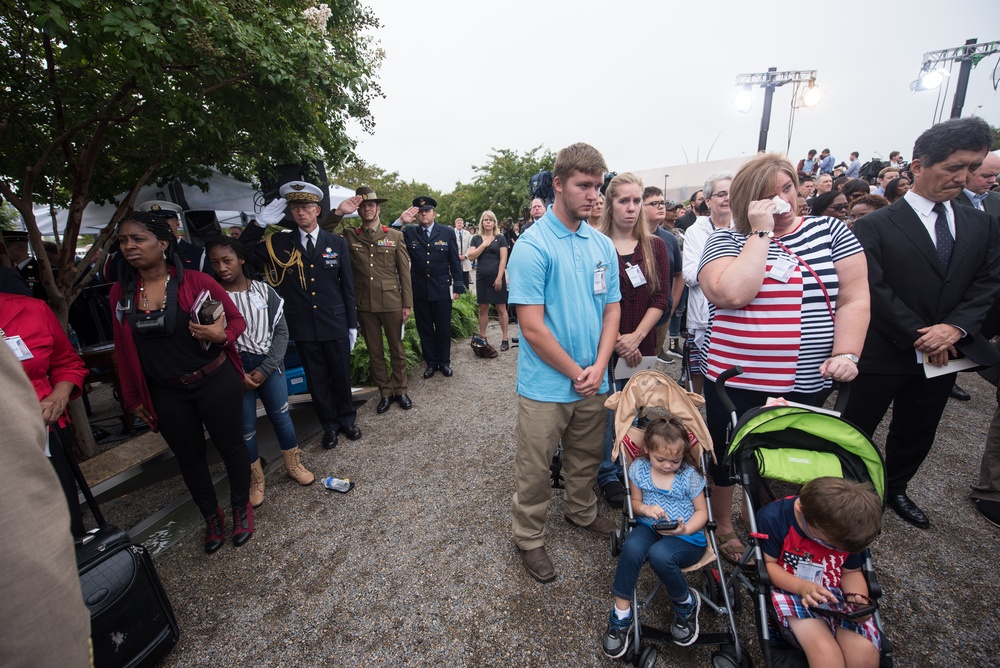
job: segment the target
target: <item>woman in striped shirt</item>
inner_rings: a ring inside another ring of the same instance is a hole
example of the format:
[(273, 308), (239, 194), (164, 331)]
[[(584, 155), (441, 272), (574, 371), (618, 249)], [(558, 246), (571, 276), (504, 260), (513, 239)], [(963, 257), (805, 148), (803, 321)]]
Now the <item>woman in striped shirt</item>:
[(256, 402), (259, 397), (271, 422), (280, 446), (287, 474), (301, 484), (308, 485), (314, 481), (314, 475), (302, 465), (295, 432), (289, 413), (287, 384), (283, 372), (283, 363), (288, 341), (288, 332), (283, 313), (283, 301), (273, 289), (264, 283), (250, 279), (242, 248), (233, 238), (222, 236), (207, 245), (208, 256), (217, 278), (246, 320), (246, 331), (235, 341), (243, 366), (243, 433), (251, 461), (251, 478), (250, 501), (255, 508), (264, 502), (264, 477), (257, 447), (256, 430), (257, 415)]
[(777, 396), (801, 403), (814, 404), (833, 380), (850, 382), (855, 376), (870, 317), (867, 266), (861, 246), (842, 221), (829, 217), (800, 217), (796, 215), (798, 181), (793, 165), (780, 154), (761, 154), (744, 163), (730, 185), (733, 228), (715, 230), (706, 242), (697, 279), (710, 303), (707, 355), (704, 362), (707, 421), (715, 445), (718, 462), (711, 471), (716, 488), (710, 500), (718, 526), (722, 554), (731, 560), (738, 560), (744, 548), (733, 531), (731, 513), (733, 486), (721, 465), (725, 454), (728, 413), (717, 398), (714, 385), (721, 372), (738, 365), (745, 371), (726, 385), (739, 415)]

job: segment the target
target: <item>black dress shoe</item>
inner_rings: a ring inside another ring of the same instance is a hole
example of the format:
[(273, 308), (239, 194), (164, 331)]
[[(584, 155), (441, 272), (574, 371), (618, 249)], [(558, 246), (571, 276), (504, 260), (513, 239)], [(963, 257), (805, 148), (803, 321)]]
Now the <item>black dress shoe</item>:
[(450, 366), (446, 365), (439, 365), (438, 368), (442, 373), (446, 377), (453, 377), (453, 371)]
[(428, 379), (434, 376), (436, 372), (436, 368), (429, 365), (425, 371), (423, 375), (423, 379)]
[(409, 410), (413, 405), (413, 401), (409, 398), (407, 394), (403, 393), (394, 397), (399, 404), (402, 409)]
[(902, 519), (913, 525), (924, 529), (928, 528), (930, 524), (929, 520), (922, 510), (904, 493), (887, 495), (887, 503)]
[(955, 384), (950, 391), (950, 397), (960, 401), (968, 401), (972, 398), (969, 394), (956, 384)]
[(382, 414), (388, 411), (391, 405), (393, 398), (390, 396), (382, 396), (377, 406), (376, 410), (378, 414)]
[(350, 425), (350, 426), (341, 428), (339, 431), (345, 435), (349, 440), (355, 441), (360, 439), (362, 435), (359, 427), (355, 425)]
[(332, 431), (325, 431), (323, 437), (322, 443), (322, 447), (327, 450), (335, 448), (337, 444), (338, 440), (338, 436), (336, 432)]

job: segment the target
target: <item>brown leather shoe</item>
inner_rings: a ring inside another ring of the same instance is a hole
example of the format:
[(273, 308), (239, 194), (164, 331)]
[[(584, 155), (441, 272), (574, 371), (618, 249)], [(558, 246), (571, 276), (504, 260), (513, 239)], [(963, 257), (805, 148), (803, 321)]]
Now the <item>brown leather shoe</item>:
[(546, 552), (544, 546), (528, 550), (519, 549), (523, 564), (528, 574), (540, 583), (545, 583), (553, 581), (556, 577), (554, 567)]
[(602, 538), (609, 538), (616, 527), (613, 523), (600, 515), (598, 515), (593, 522), (586, 526), (578, 525), (567, 517), (566, 521), (573, 525), (586, 530)]

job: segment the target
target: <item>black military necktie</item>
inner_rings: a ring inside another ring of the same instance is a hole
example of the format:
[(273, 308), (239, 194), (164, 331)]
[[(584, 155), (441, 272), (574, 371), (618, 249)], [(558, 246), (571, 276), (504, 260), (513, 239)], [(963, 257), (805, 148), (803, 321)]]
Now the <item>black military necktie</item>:
[(946, 210), (943, 203), (939, 202), (934, 205), (932, 210), (937, 216), (935, 224), (936, 247), (938, 256), (944, 268), (947, 269), (954, 249), (954, 239), (949, 229)]
[(308, 257), (312, 257), (314, 253), (315, 247), (311, 233), (307, 237), (307, 242), (306, 247)]
[(430, 230), (429, 228), (425, 228), (425, 234), (428, 241), (429, 241), (430, 235)]

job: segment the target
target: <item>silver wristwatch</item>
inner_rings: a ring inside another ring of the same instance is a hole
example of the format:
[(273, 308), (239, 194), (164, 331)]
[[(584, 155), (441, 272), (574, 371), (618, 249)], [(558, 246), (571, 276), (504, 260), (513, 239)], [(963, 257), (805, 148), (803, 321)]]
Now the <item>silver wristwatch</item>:
[(859, 364), (859, 357), (851, 353), (842, 353), (833, 356), (846, 358), (855, 364)]

